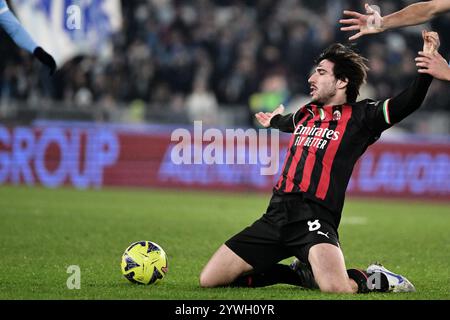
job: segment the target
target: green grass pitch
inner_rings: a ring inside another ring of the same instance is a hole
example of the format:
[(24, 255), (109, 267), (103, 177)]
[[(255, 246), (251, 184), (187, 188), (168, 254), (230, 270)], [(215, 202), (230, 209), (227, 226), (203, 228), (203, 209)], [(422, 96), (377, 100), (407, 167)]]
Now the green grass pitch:
[[(406, 275), (416, 285), (417, 293), (350, 295), (326, 294), (285, 285), (254, 289), (227, 288), (201, 289), (198, 285), (198, 276), (203, 266), (216, 249), (229, 237), (261, 216), (271, 195), (188, 192), (177, 190), (133, 190), (111, 189), (81, 191), (70, 189), (51, 189), (1, 186), (0, 191), (0, 299), (203, 299), (282, 299), (450, 299), (450, 204), (421, 203), (417, 201), (347, 200), (340, 229), (341, 242), (348, 267), (364, 267), (374, 261), (380, 261), (393, 271)], [(150, 240), (162, 245), (169, 257), (169, 271), (165, 279), (157, 285), (148, 286), (130, 284), (120, 273), (120, 260), (124, 249), (133, 241)], [(69, 290), (66, 285), (69, 265), (78, 265), (81, 270), (81, 289)]]

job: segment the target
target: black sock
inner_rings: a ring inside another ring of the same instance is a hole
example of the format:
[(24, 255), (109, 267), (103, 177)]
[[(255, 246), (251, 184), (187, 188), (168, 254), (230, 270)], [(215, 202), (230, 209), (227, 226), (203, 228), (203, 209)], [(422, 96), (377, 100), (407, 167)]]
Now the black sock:
[[(384, 292), (388, 291), (389, 287), (388, 279), (385, 275), (381, 273), (376, 273), (380, 275), (380, 282), (381, 283), (377, 284), (374, 278), (372, 282), (369, 278), (373, 274), (368, 274), (366, 271), (358, 269), (348, 269), (347, 271), (349, 278), (353, 279), (357, 283), (358, 287), (358, 293), (379, 292)], [(368, 281), (371, 282), (369, 289), (368, 285)]]
[(255, 288), (268, 286), (276, 284), (288, 284), (297, 286), (301, 286), (307, 288), (317, 288), (312, 273), (308, 274), (305, 273), (301, 275), (294, 271), (287, 265), (280, 264), (276, 264), (271, 267), (263, 273), (250, 273), (239, 277), (229, 286), (238, 287), (251, 287)]
[(366, 271), (358, 269), (349, 269), (348, 268), (347, 273), (350, 279), (353, 279), (356, 283), (358, 287), (358, 293), (366, 293), (370, 292), (370, 291), (367, 285), (367, 281), (369, 276)]

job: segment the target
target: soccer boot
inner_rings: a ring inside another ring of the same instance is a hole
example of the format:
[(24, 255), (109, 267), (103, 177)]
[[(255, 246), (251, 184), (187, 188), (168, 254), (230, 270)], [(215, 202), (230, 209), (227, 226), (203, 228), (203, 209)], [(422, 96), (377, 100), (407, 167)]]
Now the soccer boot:
[(382, 265), (378, 263), (370, 264), (366, 270), (369, 275), (376, 273), (380, 273), (385, 275), (387, 279), (388, 283), (388, 288), (387, 292), (392, 292), (396, 293), (401, 292), (415, 292), (416, 290), (413, 284), (405, 277), (401, 275), (392, 272), (387, 269)]
[(300, 278), (301, 286), (305, 288), (312, 289), (317, 289), (319, 288), (314, 278), (311, 268), (309, 268), (306, 264), (301, 262), (299, 259), (295, 258), (291, 264), (289, 265), (292, 270), (295, 271)]

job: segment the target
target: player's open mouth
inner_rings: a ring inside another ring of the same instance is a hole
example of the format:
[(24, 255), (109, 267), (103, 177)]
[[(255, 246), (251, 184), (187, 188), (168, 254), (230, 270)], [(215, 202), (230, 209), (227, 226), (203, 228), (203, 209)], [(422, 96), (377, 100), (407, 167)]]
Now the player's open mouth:
[(310, 88), (310, 94), (312, 97), (317, 90), (317, 88), (312, 86)]

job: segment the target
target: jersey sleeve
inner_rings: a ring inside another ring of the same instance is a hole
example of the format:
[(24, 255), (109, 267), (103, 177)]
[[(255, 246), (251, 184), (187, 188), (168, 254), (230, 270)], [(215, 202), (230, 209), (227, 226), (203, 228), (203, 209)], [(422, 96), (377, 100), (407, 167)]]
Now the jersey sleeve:
[(385, 130), (389, 128), (393, 125), (400, 122), (420, 107), (426, 96), (429, 87), (433, 78), (427, 74), (419, 74), (410, 86), (399, 94), (394, 97), (377, 101), (370, 100), (366, 100), (366, 104), (364, 112), (363, 121), (365, 125), (374, 135), (378, 135)]
[(7, 9), (7, 10), (0, 15), (0, 25), (8, 34), (18, 46), (32, 54), (37, 47), (37, 45), (34, 41), (30, 35), (24, 28), (15, 16), (11, 11)]
[(277, 129), (278, 129), (283, 132), (287, 132), (290, 133), (294, 132), (295, 129), (297, 125), (301, 118), (303, 111), (304, 110), (300, 109), (296, 111), (298, 112), (287, 114), (289, 115), (277, 115), (272, 118), (270, 122), (271, 127)]
[(9, 10), (8, 6), (5, 0), (0, 0), (0, 15), (8, 11), (9, 11)]
[(389, 112), (389, 105), (390, 99), (376, 100), (365, 100), (365, 103), (361, 106), (363, 109), (363, 115), (362, 122), (374, 135), (378, 135), (385, 130), (391, 127), (392, 125)]

